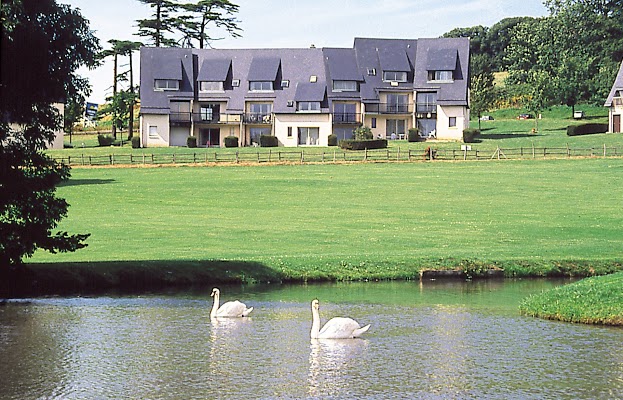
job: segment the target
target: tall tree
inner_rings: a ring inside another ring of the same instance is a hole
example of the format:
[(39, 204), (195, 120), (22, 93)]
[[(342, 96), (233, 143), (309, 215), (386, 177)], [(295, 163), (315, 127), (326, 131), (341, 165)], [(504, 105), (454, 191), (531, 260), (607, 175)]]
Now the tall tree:
[(138, 35), (146, 37), (150, 39), (155, 47), (163, 47), (176, 46), (177, 42), (166, 34), (171, 35), (174, 31), (177, 19), (173, 15), (177, 10), (179, 5), (169, 0), (138, 0), (142, 3), (150, 6), (154, 10), (151, 18), (137, 20), (139, 29)]
[(53, 140), (56, 133), (62, 126), (62, 118), (52, 103), (61, 101), (76, 92), (88, 93), (88, 82), (74, 74), (80, 66), (95, 67), (99, 43), (80, 13), (66, 5), (58, 4), (53, 0), (4, 0), (0, 10), (0, 21), (2, 30), (0, 60), (0, 213), (0, 266), (21, 264), (24, 257), (30, 256), (39, 248), (54, 252), (74, 251), (85, 246), (86, 234), (70, 235), (66, 232), (51, 233), (66, 215), (69, 205), (64, 199), (56, 197), (56, 185), (70, 177), (70, 170), (66, 165), (57, 163), (43, 152)]
[(478, 118), (478, 128), (481, 129), (481, 119), (482, 113), (488, 111), (492, 106), (495, 96), (494, 78), (487, 54), (480, 54), (471, 57), (470, 63), (472, 70), (479, 72), (470, 74), (470, 110), (475, 113)]
[(239, 10), (239, 6), (227, 0), (200, 0), (195, 3), (185, 3), (180, 5), (181, 9), (190, 13), (178, 17), (178, 29), (183, 33), (185, 42), (192, 48), (192, 40), (196, 40), (199, 46), (198, 47), (202, 49), (209, 45), (211, 41), (223, 39), (208, 35), (208, 30), (210, 26), (223, 30), (233, 37), (241, 37), (240, 33), (241, 29), (238, 25), (239, 21), (234, 16)]

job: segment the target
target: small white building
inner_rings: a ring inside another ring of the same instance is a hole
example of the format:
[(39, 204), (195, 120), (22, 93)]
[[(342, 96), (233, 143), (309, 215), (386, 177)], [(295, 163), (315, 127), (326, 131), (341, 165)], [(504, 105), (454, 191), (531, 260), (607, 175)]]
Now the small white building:
[(618, 73), (609, 95), (604, 105), (609, 108), (609, 132), (617, 133), (621, 133), (621, 117), (623, 114), (623, 62), (622, 62)]

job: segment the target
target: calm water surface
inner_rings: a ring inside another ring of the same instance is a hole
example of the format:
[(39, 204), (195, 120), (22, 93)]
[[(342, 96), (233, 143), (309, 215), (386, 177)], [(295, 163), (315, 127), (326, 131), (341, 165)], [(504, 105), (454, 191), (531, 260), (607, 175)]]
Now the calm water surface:
[[(569, 324), (518, 316), (517, 307), (521, 298), (565, 282), (530, 281), (445, 282), (399, 282), (277, 286), (222, 287), (222, 302), (238, 298), (255, 308), (250, 319), (211, 321), (208, 316), (212, 300), (208, 291), (135, 297), (55, 298), (12, 301), (0, 308), (0, 399), (96, 399), (325, 398), (518, 399), (623, 399), (623, 329)], [(320, 298), (322, 323), (332, 316), (351, 316), (363, 324), (373, 324), (364, 339), (310, 341), (311, 312), (310, 303), (314, 297)]]

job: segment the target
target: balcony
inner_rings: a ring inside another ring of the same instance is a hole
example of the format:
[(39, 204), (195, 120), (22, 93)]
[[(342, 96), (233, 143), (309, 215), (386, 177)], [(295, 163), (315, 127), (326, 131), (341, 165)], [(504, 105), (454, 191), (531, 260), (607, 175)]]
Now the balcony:
[(189, 112), (170, 112), (169, 117), (169, 123), (174, 126), (189, 126), (191, 123), (191, 113)]
[(436, 113), (437, 111), (437, 107), (436, 103), (417, 103), (416, 106), (416, 111), (418, 114), (421, 113)]
[(366, 113), (373, 114), (413, 114), (413, 104), (397, 104), (379, 103), (377, 104), (365, 104)]
[(240, 115), (235, 114), (205, 113), (193, 113), (193, 122), (200, 124), (236, 124), (240, 123)]
[(271, 124), (272, 122), (272, 116), (271, 114), (263, 113), (245, 113), (244, 116), (244, 123), (249, 124)]
[(333, 119), (333, 124), (356, 125), (360, 125), (362, 122), (361, 113), (343, 113), (335, 112), (331, 114)]

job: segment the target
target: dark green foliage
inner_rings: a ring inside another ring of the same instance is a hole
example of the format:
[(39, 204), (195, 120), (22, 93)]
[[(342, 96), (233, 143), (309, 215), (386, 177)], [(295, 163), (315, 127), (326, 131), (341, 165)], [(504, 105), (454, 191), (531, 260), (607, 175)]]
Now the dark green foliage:
[(468, 128), (463, 130), (463, 142), (468, 143), (472, 143), (476, 137), (480, 135), (480, 130), (472, 128)]
[(407, 135), (408, 142), (417, 142), (421, 140), (421, 138), (419, 135), (419, 130), (416, 128), (410, 128), (408, 131), (408, 137)]
[(51, 232), (67, 214), (68, 202), (55, 196), (56, 186), (70, 177), (69, 166), (58, 164), (43, 152), (54, 139), (56, 131), (62, 129), (63, 121), (58, 111), (52, 104), (69, 98), (76, 99), (89, 92), (88, 83), (73, 73), (81, 66), (95, 66), (95, 57), (100, 45), (90, 30), (87, 22), (76, 10), (52, 0), (4, 1), (0, 7), (1, 38), (0, 65), (0, 222), (0, 266), (21, 264), (23, 258), (32, 256), (36, 249), (44, 249), (52, 253), (74, 251), (87, 245), (83, 243), (89, 234), (70, 235), (66, 232)]
[(239, 140), (237, 136), (228, 136), (224, 138), (224, 146), (228, 148), (239, 147)]
[(328, 146), (337, 146), (338, 142), (338, 138), (337, 135), (333, 134), (332, 134), (328, 136)]
[(261, 135), (260, 138), (260, 146), (263, 147), (278, 147), (279, 143), (278, 139), (276, 136), (268, 135)]
[(590, 123), (586, 123), (588, 124), (576, 125), (567, 127), (567, 136), (574, 136), (594, 134), (604, 133), (607, 132), (609, 127), (608, 124)]
[(355, 140), (369, 140), (373, 139), (373, 133), (370, 127), (364, 126), (360, 126), (353, 131)]
[(132, 148), (136, 148), (134, 149), (140, 148), (140, 137), (137, 136), (133, 136), (131, 139), (131, 144)]
[(208, 35), (208, 28), (212, 27), (224, 30), (232, 37), (240, 37), (241, 30), (238, 26), (239, 21), (234, 16), (239, 10), (239, 6), (227, 0), (200, 0), (193, 3), (184, 3), (179, 5), (179, 7), (190, 14), (185, 14), (178, 17), (175, 21), (175, 28), (184, 34), (183, 42), (183, 46), (194, 47), (192, 41), (196, 40), (200, 49), (208, 47), (211, 41), (221, 39)]
[(187, 137), (187, 147), (192, 148), (196, 148), (197, 146), (197, 137), (195, 136), (191, 136)]
[(176, 25), (177, 19), (172, 14), (177, 11), (179, 5), (169, 0), (140, 0), (138, 1), (154, 9), (150, 19), (143, 19), (137, 20), (139, 29), (138, 35), (146, 37), (150, 39), (155, 47), (166, 46), (164, 47), (176, 46), (177, 42), (167, 35), (172, 35)]
[(98, 145), (102, 147), (103, 146), (109, 146), (113, 145), (115, 140), (113, 136), (109, 135), (99, 134), (97, 137), (98, 141)]
[(387, 139), (373, 139), (371, 140), (343, 140), (339, 142), (339, 146), (343, 149), (348, 150), (353, 150), (376, 149), (387, 148), (388, 143)]

